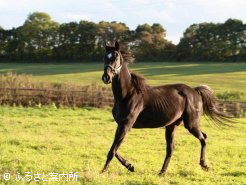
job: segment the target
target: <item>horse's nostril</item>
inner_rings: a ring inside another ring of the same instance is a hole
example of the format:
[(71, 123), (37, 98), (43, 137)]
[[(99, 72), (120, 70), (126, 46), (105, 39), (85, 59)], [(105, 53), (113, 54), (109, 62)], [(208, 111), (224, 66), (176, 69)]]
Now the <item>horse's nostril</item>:
[(111, 83), (111, 80), (109, 75), (105, 74), (102, 76), (102, 81), (105, 83)]
[(106, 81), (107, 83), (110, 79), (109, 75), (106, 75)]

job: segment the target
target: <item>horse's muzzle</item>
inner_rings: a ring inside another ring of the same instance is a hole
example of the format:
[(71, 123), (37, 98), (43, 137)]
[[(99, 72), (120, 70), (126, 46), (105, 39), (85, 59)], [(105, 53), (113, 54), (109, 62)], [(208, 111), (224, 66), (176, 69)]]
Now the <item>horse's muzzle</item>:
[(105, 84), (109, 84), (113, 81), (112, 80), (108, 74), (106, 73), (105, 72), (102, 76), (102, 80)]

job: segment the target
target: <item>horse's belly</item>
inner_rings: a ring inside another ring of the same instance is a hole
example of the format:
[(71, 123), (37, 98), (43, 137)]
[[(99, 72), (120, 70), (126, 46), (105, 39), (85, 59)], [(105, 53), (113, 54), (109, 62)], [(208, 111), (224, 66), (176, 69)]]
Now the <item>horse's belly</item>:
[(133, 126), (133, 128), (156, 128), (165, 126), (169, 125), (174, 122), (181, 117), (182, 113), (183, 112), (177, 112), (167, 115), (163, 112), (152, 112), (144, 111), (140, 113), (136, 121)]

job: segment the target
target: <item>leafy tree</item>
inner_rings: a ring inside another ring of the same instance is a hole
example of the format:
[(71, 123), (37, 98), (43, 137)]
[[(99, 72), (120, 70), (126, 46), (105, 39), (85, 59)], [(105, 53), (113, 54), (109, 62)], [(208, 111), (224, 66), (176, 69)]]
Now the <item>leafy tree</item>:
[(51, 19), (51, 18), (47, 13), (39, 12), (35, 12), (31, 14), (30, 14), (25, 22), (23, 26), (21, 26), (20, 31), (21, 38), (24, 43), (24, 50), (27, 55), (32, 58), (36, 58), (39, 59), (43, 57), (47, 57), (52, 55), (52, 49), (53, 49), (56, 42), (56, 33), (59, 26), (59, 24)]
[(129, 39), (130, 33), (129, 28), (123, 23), (118, 23), (114, 21), (112, 22), (108, 22), (102, 21), (98, 23), (99, 34), (96, 38), (97, 48), (102, 51), (104, 51), (105, 44), (109, 43), (107, 42), (112, 42), (116, 40), (120, 41), (124, 47), (124, 45)]
[(0, 58), (2, 58), (5, 54), (6, 46), (4, 34), (4, 30), (0, 25)]
[(77, 58), (75, 56), (77, 52), (76, 51), (76, 46), (79, 42), (78, 35), (78, 23), (74, 22), (70, 22), (70, 23), (61, 24), (59, 27), (58, 32), (58, 44), (56, 48), (54, 50), (54, 54), (56, 58), (61, 59), (73, 59)]
[(246, 32), (245, 25), (239, 20), (232, 19), (228, 19), (225, 23), (221, 24), (221, 23), (216, 24), (212, 23), (208, 23), (194, 24), (188, 27), (184, 33), (183, 37), (177, 47), (177, 56), (178, 60), (183, 58), (187, 58), (195, 60), (231, 60), (235, 61), (239, 58), (243, 58), (245, 51)]
[(17, 59), (21, 54), (21, 50), (20, 46), (21, 40), (19, 36), (18, 28), (14, 28), (10, 30), (0, 30), (0, 56), (1, 58), (10, 59)]
[(96, 24), (92, 22), (86, 21), (80, 21), (80, 23), (72, 22), (60, 25), (59, 29), (58, 30), (58, 37), (59, 42), (58, 47), (56, 47), (54, 51), (55, 55), (56, 58), (65, 59), (72, 59), (76, 60), (80, 59), (84, 60), (86, 59), (93, 58), (96, 54), (96, 44), (95, 35), (97, 35), (98, 29)]
[(165, 39), (166, 35), (166, 30), (159, 24), (154, 24), (151, 26), (148, 24), (142, 24), (144, 25), (140, 25), (136, 28), (135, 37), (134, 47), (135, 53), (139, 56), (137, 57), (145, 60), (148, 59), (154, 59), (167, 58), (167, 55), (171, 55), (170, 50), (172, 52), (174, 50), (175, 46), (170, 42), (169, 42)]
[(232, 58), (233, 61), (237, 60), (237, 56), (242, 52), (242, 44), (244, 43), (246, 36), (245, 38), (244, 33), (246, 30), (243, 29), (243, 24), (241, 20), (231, 19), (229, 19), (224, 23), (223, 28), (223, 33), (222, 31), (224, 38), (224, 50), (222, 54), (226, 57), (228, 57)]
[(97, 48), (96, 41), (97, 41), (95, 37), (95, 36), (99, 34), (99, 30), (97, 25), (95, 23), (87, 21), (80, 21), (79, 26), (78, 33), (79, 31), (79, 40), (78, 53), (78, 57), (82, 59), (96, 58), (100, 53), (101, 55), (100, 50), (102, 48)]

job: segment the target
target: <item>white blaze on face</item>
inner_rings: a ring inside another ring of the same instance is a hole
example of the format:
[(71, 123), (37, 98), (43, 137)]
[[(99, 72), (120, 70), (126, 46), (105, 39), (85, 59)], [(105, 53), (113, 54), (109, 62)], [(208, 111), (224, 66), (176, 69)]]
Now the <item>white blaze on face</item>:
[(108, 59), (111, 59), (112, 57), (112, 53), (110, 53), (107, 55)]

